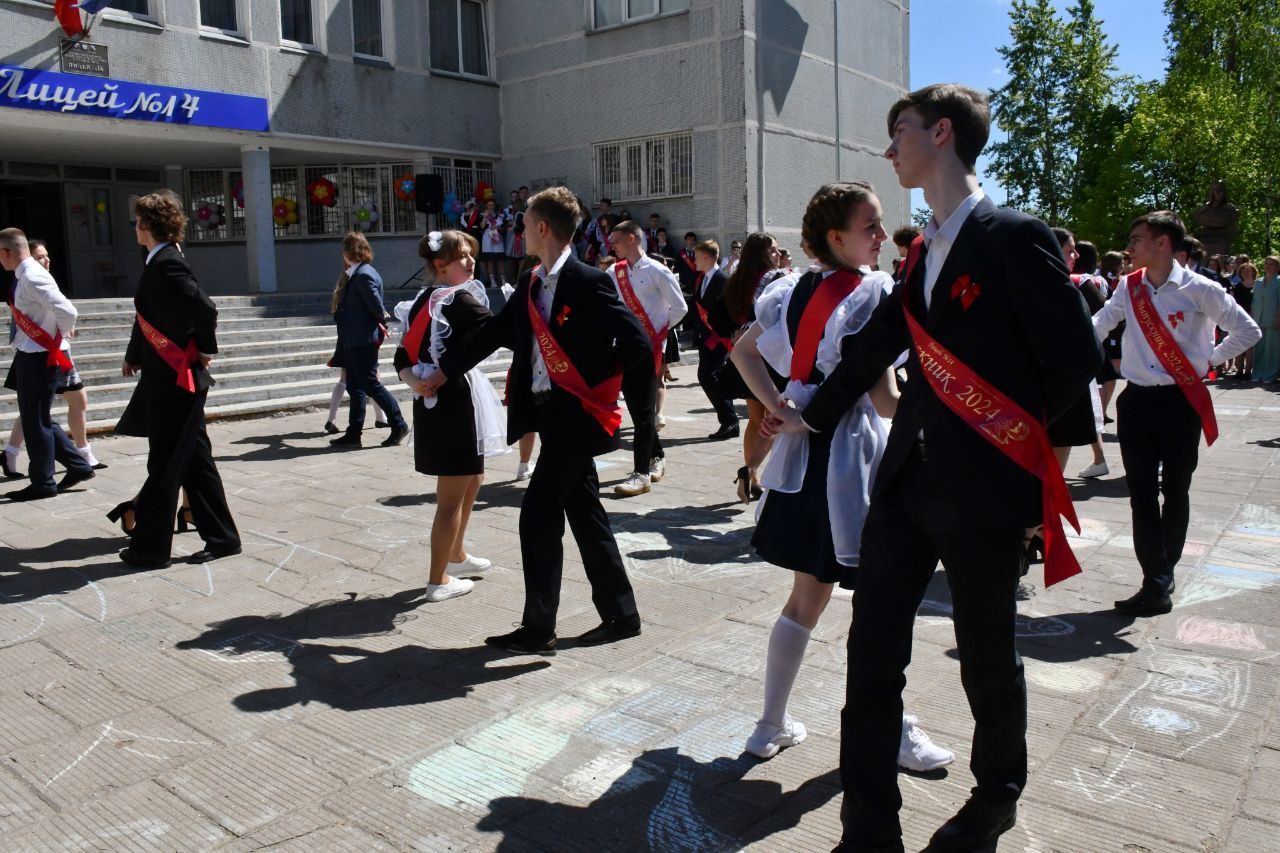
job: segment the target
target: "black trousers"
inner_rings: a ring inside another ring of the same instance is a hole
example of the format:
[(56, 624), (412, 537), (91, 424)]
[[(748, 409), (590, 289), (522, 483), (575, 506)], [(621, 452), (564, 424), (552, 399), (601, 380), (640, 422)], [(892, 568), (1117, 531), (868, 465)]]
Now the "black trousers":
[(844, 792), (842, 811), (845, 850), (901, 849), (897, 756), (900, 737), (906, 669), (911, 659), (914, 617), (940, 559), (950, 587), (961, 679), (976, 724), (970, 766), (977, 781), (975, 796), (1004, 800), (1017, 799), (1027, 780), (1027, 706), (1023, 666), (1015, 644), (1015, 601), (1024, 529), (976, 529), (956, 523), (932, 525), (931, 518), (947, 517), (928, 509), (938, 498), (939, 482), (927, 463), (916, 454), (896, 474), (886, 494), (873, 499), (864, 530), (848, 653), (847, 701), (841, 715), (841, 776)]
[(660, 386), (660, 379), (655, 373), (651, 362), (647, 361), (634, 367), (624, 374), (621, 388), (633, 426), (633, 444), (634, 472), (649, 474), (652, 460), (666, 458), (656, 428), (656, 410), (657, 392)]
[(1140, 386), (1129, 383), (1116, 400), (1117, 432), (1130, 495), (1134, 548), (1144, 576), (1143, 589), (1167, 594), (1174, 585), (1174, 570), (1182, 555), (1189, 521), (1189, 490), (1198, 459), (1201, 425), (1198, 415), (1177, 386)]
[(74, 443), (51, 416), (51, 406), (57, 379), (57, 368), (47, 365), (48, 354), (44, 352), (34, 353), (15, 351), (13, 365), (20, 417), (29, 457), (29, 476), (31, 485), (41, 489), (57, 489), (53, 476), (55, 459), (70, 472), (90, 472), (91, 467), (76, 449)]
[(347, 372), (347, 388), (350, 402), (347, 434), (359, 435), (362, 431), (365, 418), (366, 399), (371, 397), (386, 415), (393, 427), (406, 428), (406, 422), (394, 397), (381, 383), (378, 377), (379, 344), (367, 344), (359, 346), (345, 348), (345, 368)]
[(566, 445), (563, 438), (549, 444), (544, 435), (542, 449), (521, 505), (519, 526), (526, 598), (522, 624), (541, 633), (554, 634), (563, 568), (563, 539), (566, 519), (581, 553), (593, 601), (602, 620), (637, 614), (635, 599), (607, 515), (599, 497), (599, 483), (592, 457)]
[(716, 413), (720, 426), (736, 425), (739, 421), (732, 400), (727, 399), (716, 392), (712, 377), (728, 358), (728, 353), (723, 349), (710, 349), (700, 344), (698, 348), (699, 362), (697, 375), (699, 383)]
[(204, 417), (207, 390), (191, 394), (176, 388), (152, 389), (142, 385), (134, 393), (154, 394), (146, 408), (146, 426), (148, 442), (147, 478), (135, 501), (135, 527), (131, 537), (131, 549), (143, 557), (167, 560), (170, 556), (180, 489), (186, 489), (196, 528), (208, 548), (220, 550), (239, 546), (240, 538), (228, 507), (222, 482), (214, 461)]

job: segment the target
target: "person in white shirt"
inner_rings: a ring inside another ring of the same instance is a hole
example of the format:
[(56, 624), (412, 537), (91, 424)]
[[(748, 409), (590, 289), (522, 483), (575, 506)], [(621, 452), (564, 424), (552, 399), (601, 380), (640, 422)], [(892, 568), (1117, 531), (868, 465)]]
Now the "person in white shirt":
[(727, 276), (732, 276), (736, 270), (742, 254), (742, 241), (734, 239), (731, 243), (730, 254), (721, 259), (719, 263), (719, 268)]
[[(1119, 281), (1109, 302), (1092, 318), (1099, 341), (1124, 321), (1120, 372), (1128, 384), (1116, 400), (1118, 438), (1130, 494), (1135, 554), (1144, 574), (1143, 586), (1135, 596), (1114, 603), (1117, 611), (1140, 616), (1170, 613), (1175, 568), (1182, 555), (1189, 518), (1189, 492), (1206, 413), (1194, 408), (1185, 385), (1180, 385), (1152, 346), (1134, 308), (1134, 291), (1150, 300), (1157, 329), (1176, 345), (1173, 355), (1184, 357), (1198, 378), (1254, 345), (1262, 335), (1258, 325), (1220, 285), (1183, 267), (1174, 257), (1187, 235), (1182, 220), (1172, 211), (1158, 211), (1138, 217), (1131, 227), (1128, 249), (1138, 270)], [(1213, 346), (1215, 325), (1229, 333), (1220, 345)], [(1212, 421), (1212, 407), (1204, 394), (1208, 420)]]
[[(659, 335), (653, 342), (656, 360), (664, 351), (668, 332), (684, 317), (688, 309), (677, 278), (665, 265), (651, 259), (644, 251), (645, 234), (637, 223), (629, 220), (618, 223), (610, 232), (611, 242), (619, 260), (608, 271), (626, 305), (629, 299), (619, 279), (619, 267), (625, 263), (627, 279), (645, 317), (637, 315), (647, 332)], [(656, 417), (656, 402), (662, 373), (652, 358), (624, 373), (622, 391), (634, 426), (633, 445), (634, 468), (628, 479), (614, 487), (617, 494), (631, 496), (649, 492), (652, 484), (666, 475), (665, 454), (658, 436)]]
[[(20, 229), (0, 229), (0, 266), (16, 275), (11, 307), (18, 329), (13, 342), (15, 353), (12, 373), (29, 456), (29, 485), (8, 495), (13, 501), (27, 501), (51, 497), (95, 476), (93, 469), (60, 426), (51, 419), (51, 406), (59, 375), (58, 360), (67, 371), (72, 367), (64, 351), (69, 348), (66, 340), (74, 330), (78, 312), (62, 293), (48, 271), (31, 256), (26, 236)], [(67, 468), (63, 479), (56, 484), (53, 477), (55, 460)]]

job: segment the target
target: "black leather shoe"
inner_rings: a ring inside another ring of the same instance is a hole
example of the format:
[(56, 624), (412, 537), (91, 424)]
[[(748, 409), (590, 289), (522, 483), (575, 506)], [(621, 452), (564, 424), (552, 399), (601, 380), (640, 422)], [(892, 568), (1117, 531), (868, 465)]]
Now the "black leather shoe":
[(4, 479), (19, 479), (25, 476), (14, 469), (10, 467), (8, 460), (9, 456), (7, 453), (0, 452), (0, 473), (2, 473)]
[(392, 426), (390, 434), (380, 445), (386, 447), (398, 446), (408, 434), (408, 429), (407, 424)]
[(151, 558), (137, 553), (130, 548), (127, 548), (119, 552), (119, 557), (124, 563), (138, 568), (147, 569), (156, 569), (169, 567), (172, 563), (167, 559)]
[(194, 553), (187, 558), (187, 563), (198, 564), (205, 563), (225, 557), (237, 555), (242, 553), (242, 548), (239, 544), (228, 548), (206, 548)]
[(375, 428), (382, 429), (386, 429), (390, 426), (389, 422), (385, 421), (375, 421)]
[(547, 635), (524, 626), (522, 626), (507, 634), (489, 637), (484, 640), (486, 645), (518, 654), (556, 655), (556, 638), (554, 634)]
[(81, 483), (97, 477), (95, 472), (91, 467), (85, 471), (68, 471), (58, 484), (58, 491), (63, 492)]
[(331, 446), (340, 447), (349, 447), (358, 448), (362, 446), (361, 437), (358, 433), (348, 433), (330, 441)]
[(576, 638), (575, 644), (579, 646), (592, 646), (610, 643), (641, 635), (641, 623), (638, 615), (631, 616), (605, 620), (601, 625), (588, 631)]
[(1128, 599), (1117, 601), (1113, 604), (1116, 610), (1127, 615), (1140, 616), (1164, 615), (1172, 611), (1171, 596), (1156, 591), (1144, 589)]
[(57, 494), (57, 489), (44, 488), (31, 485), (7, 494), (9, 501), (24, 502), (55, 497)]
[(715, 432), (709, 435), (708, 439), (714, 441), (721, 441), (739, 437), (740, 433), (740, 429), (738, 423), (723, 425)]
[(324, 433), (331, 435), (335, 435), (341, 432), (341, 431), (333, 421), (326, 421), (324, 427)]
[(950, 819), (934, 833), (923, 853), (971, 853), (991, 847), (999, 836), (1013, 827), (1016, 822), (1016, 802), (981, 798), (975, 795), (971, 797), (955, 816)]

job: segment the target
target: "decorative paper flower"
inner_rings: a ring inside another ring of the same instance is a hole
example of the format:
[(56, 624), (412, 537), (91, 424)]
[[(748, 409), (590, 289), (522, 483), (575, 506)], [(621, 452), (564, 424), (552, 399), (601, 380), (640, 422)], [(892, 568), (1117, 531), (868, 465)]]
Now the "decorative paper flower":
[(96, 205), (96, 209), (98, 213), (105, 213), (107, 209), (106, 203), (102, 201), (98, 201)]
[(428, 244), (430, 251), (437, 252), (441, 249), (442, 243), (442, 233), (438, 231), (431, 231), (428, 235)]
[(463, 204), (455, 193), (450, 192), (445, 195), (443, 202), (443, 211), (446, 221), (450, 223), (456, 223), (461, 215), (463, 210)]
[(223, 224), (225, 209), (220, 205), (215, 206), (209, 204), (199, 205), (196, 211), (196, 221), (199, 226), (205, 229), (215, 229)]
[(398, 199), (402, 201), (413, 201), (416, 196), (416, 183), (413, 174), (404, 174), (399, 180), (395, 191)]
[(558, 326), (563, 326), (564, 324), (569, 318), (571, 307), (567, 305), (565, 305), (557, 316), (556, 321)]
[(338, 192), (337, 186), (328, 178), (321, 176), (311, 181), (307, 187), (309, 199), (313, 204), (328, 207), (336, 206), (336, 199)]
[(273, 219), (276, 226), (281, 227), (298, 223), (297, 204), (295, 200), (278, 196), (273, 199)]
[(377, 206), (371, 201), (367, 201), (353, 211), (354, 227), (361, 231), (369, 231), (379, 219)]
[(481, 181), (476, 184), (474, 192), (475, 199), (482, 204), (488, 200), (496, 197), (493, 187), (489, 183)]

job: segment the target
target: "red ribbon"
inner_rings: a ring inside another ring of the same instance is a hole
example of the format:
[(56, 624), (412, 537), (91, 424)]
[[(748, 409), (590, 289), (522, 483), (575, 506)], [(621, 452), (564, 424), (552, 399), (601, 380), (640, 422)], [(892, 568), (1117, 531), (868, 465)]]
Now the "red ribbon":
[(181, 348), (145, 319), (141, 314), (137, 313), (136, 318), (144, 337), (161, 358), (176, 374), (176, 386), (190, 393), (194, 393), (196, 389), (192, 369), (193, 364), (200, 358), (194, 340), (189, 340), (185, 348)]
[[(1044, 575), (1046, 588), (1083, 571), (1067, 543), (1061, 518), (1065, 517), (1076, 531), (1080, 531), (1079, 521), (1043, 424), (967, 366), (929, 334), (908, 310), (909, 289), (903, 289), (903, 307), (908, 327), (924, 376), (939, 399), (966, 424), (1013, 462), (1040, 479), (1042, 487), (1043, 535), (1045, 546)], [(923, 237), (916, 237), (909, 253), (903, 287), (908, 288), (911, 273), (923, 244)]]
[(61, 349), (62, 335), (58, 332), (52, 336), (29, 317), (15, 307), (10, 305), (13, 319), (18, 328), (30, 339), (47, 351), (48, 355), (46, 361), (46, 366), (55, 366), (65, 371), (73, 370), (73, 363), (65, 352)]
[(839, 270), (826, 277), (812, 295), (801, 316), (791, 361), (790, 378), (807, 385), (815, 364), (817, 351), (828, 320), (835, 309), (861, 282), (861, 277), (845, 270)]
[(694, 254), (687, 249), (685, 249), (680, 252), (680, 257), (685, 263), (691, 271), (696, 271), (696, 265), (694, 257)]
[(666, 329), (657, 331), (634, 290), (630, 280), (628, 263), (624, 260), (618, 260), (614, 266), (614, 271), (624, 303), (637, 316), (650, 339), (654, 353), (655, 375), (661, 374), (666, 335)]
[(702, 273), (695, 284), (695, 305), (700, 319), (707, 331), (705, 342), (710, 350), (723, 346), (730, 354), (733, 349), (733, 343), (719, 336), (710, 323), (708, 312), (702, 302), (702, 296), (700, 290), (703, 281), (708, 274)]
[(529, 289), (528, 309), (535, 340), (542, 355), (549, 377), (554, 384), (579, 399), (585, 412), (595, 419), (611, 437), (616, 433), (622, 421), (622, 414), (617, 402), (621, 388), (622, 378), (620, 372), (594, 386), (589, 385), (561, 348), (534, 303), (532, 285)]
[[(1219, 433), (1211, 397), (1201, 378), (1201, 374), (1192, 364), (1159, 317), (1150, 296), (1142, 285), (1145, 268), (1135, 271), (1125, 278), (1135, 317), (1147, 342), (1200, 418), (1206, 442), (1210, 447), (1216, 440)], [(1180, 312), (1170, 318), (1174, 326), (1181, 317)]]

